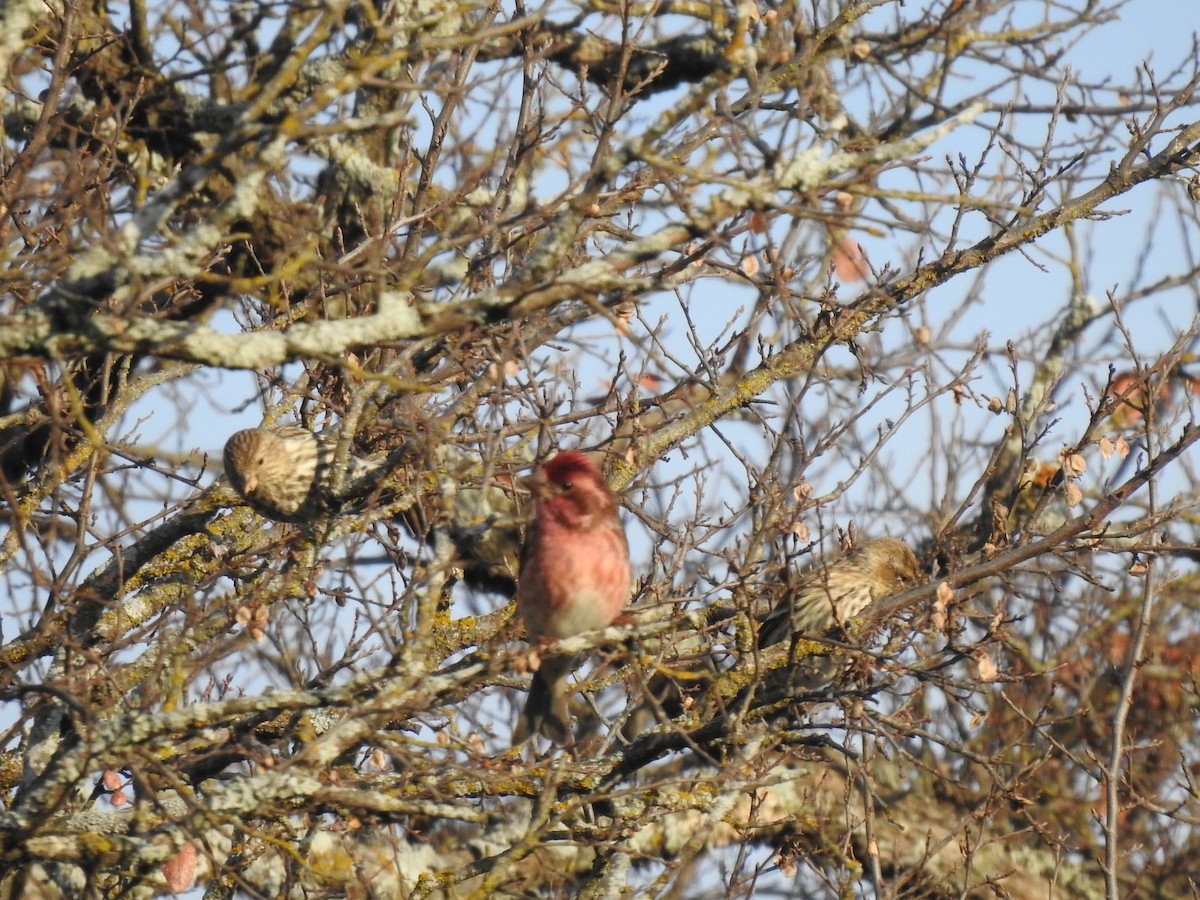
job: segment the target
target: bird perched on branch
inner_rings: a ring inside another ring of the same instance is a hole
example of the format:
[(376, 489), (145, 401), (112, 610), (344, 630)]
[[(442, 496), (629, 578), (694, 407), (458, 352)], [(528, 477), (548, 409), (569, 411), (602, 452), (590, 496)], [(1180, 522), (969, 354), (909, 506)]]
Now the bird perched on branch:
[(866, 541), (829, 565), (816, 567), (804, 574), (796, 588), (761, 621), (758, 634), (758, 647), (765, 648), (795, 636), (820, 635), (836, 625), (843, 626), (869, 609), (872, 604), (916, 585), (921, 575), (920, 564), (910, 548), (902, 540), (886, 537)]
[[(786, 592), (759, 622), (757, 644), (760, 651), (803, 636), (820, 637), (836, 626), (846, 627), (855, 619), (869, 618), (872, 605), (917, 584), (922, 573), (917, 558), (903, 541), (884, 537), (859, 544), (842, 558), (804, 572), (789, 586), (766, 582)], [(708, 692), (719, 676), (712, 658), (692, 648), (690, 656), (657, 671), (646, 683), (647, 702), (632, 710), (622, 731), (633, 743), (658, 721), (676, 718), (689, 709), (707, 723), (729, 709), (739, 709), (756, 694), (763, 705), (818, 688), (832, 679), (837, 667), (829, 656), (818, 652), (784, 660), (787, 665), (768, 674), (762, 682), (750, 685), (735, 700), (717, 698)], [(710, 612), (728, 619), (729, 614), (715, 606)], [(683, 642), (683, 647), (698, 636), (694, 634)]]
[[(270, 519), (287, 522), (307, 522), (340, 507), (342, 499), (334, 496), (330, 469), (337, 444), (328, 437), (297, 426), (247, 428), (234, 434), (224, 447), (224, 468), (231, 485), (255, 511)], [(347, 487), (382, 467), (381, 460), (367, 460), (351, 455), (348, 460), (348, 469), (341, 481)]]
[[(608, 626), (616, 619), (629, 600), (631, 574), (627, 540), (618, 515), (618, 502), (596, 465), (583, 454), (573, 451), (557, 455), (524, 482), (536, 495), (534, 513), (523, 544), (518, 577), (517, 606), (531, 641), (546, 643)], [(538, 733), (561, 745), (571, 743), (570, 716), (567, 704), (567, 677), (577, 662), (574, 656), (545, 655), (533, 677), (528, 699), (512, 736), (515, 745)]]

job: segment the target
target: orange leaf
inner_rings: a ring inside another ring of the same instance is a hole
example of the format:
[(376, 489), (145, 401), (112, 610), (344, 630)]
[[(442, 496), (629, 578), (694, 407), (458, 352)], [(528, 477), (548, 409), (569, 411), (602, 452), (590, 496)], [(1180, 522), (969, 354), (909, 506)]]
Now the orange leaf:
[(845, 237), (839, 242), (834, 251), (832, 264), (835, 275), (845, 283), (851, 283), (865, 279), (871, 272), (864, 252), (860, 244), (849, 237)]
[(178, 853), (162, 866), (162, 874), (169, 890), (173, 893), (180, 893), (189, 889), (194, 880), (197, 863), (197, 852), (194, 845), (190, 841), (185, 843)]

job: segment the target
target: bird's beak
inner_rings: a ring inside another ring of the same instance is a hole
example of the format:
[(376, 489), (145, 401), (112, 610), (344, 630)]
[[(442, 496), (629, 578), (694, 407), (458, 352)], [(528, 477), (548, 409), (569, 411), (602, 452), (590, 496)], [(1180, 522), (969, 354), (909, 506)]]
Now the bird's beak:
[(541, 499), (547, 497), (551, 492), (551, 487), (543, 472), (539, 469), (532, 474), (519, 480), (520, 485), (534, 495), (535, 498)]
[(244, 485), (244, 493), (253, 493), (257, 486), (257, 476), (255, 473), (251, 473), (246, 479)]

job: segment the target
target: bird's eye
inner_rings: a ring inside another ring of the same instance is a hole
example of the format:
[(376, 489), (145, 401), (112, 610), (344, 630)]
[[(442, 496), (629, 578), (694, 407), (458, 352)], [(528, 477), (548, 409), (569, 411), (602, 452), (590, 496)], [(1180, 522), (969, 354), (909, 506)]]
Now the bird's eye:
[(566, 492), (571, 490), (573, 486), (570, 481), (563, 481), (559, 483), (560, 489)]

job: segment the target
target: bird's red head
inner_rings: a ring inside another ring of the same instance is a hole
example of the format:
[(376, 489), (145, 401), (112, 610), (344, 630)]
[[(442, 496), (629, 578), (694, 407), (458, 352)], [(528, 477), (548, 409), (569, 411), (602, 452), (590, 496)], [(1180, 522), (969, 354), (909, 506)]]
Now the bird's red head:
[(599, 469), (585, 454), (577, 451), (567, 451), (552, 458), (531, 476), (522, 481), (538, 500), (540, 515), (559, 518), (565, 521), (577, 522), (584, 517), (615, 509), (616, 502)]
[(547, 481), (558, 484), (567, 483), (580, 478), (598, 480), (602, 478), (599, 469), (586, 455), (578, 451), (567, 451), (557, 455), (545, 464), (543, 468), (543, 473)]

